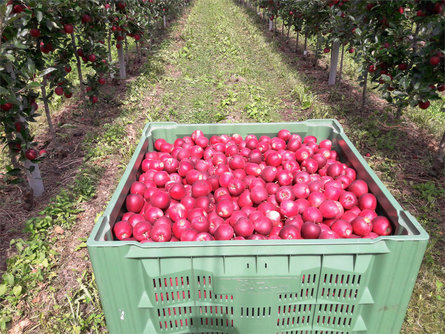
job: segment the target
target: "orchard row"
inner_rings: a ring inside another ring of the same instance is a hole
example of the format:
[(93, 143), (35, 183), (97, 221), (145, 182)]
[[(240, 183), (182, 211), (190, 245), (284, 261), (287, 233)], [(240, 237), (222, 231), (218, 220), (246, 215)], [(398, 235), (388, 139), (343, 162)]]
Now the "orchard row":
[(441, 92), (445, 91), (444, 73), (445, 21), (445, 0), (377, 0), (373, 1), (353, 0), (250, 0), (250, 4), (258, 7), (258, 12), (269, 20), (269, 26), (272, 31), (276, 19), (280, 18), (285, 26), (297, 33), (297, 43), (300, 35), (304, 35), (306, 52), (307, 39), (316, 39), (315, 62), (322, 53), (331, 53), (331, 67), (329, 83), (334, 85), (341, 48), (340, 62), (342, 66), (344, 51), (353, 54), (356, 62), (360, 64), (359, 80), (363, 83), (365, 92), (367, 79), (370, 78), (387, 101), (398, 108), (399, 112), (409, 105), (427, 109), (430, 105), (430, 101), (441, 98)]
[[(143, 42), (148, 40), (156, 25), (166, 25), (166, 15), (170, 15), (177, 11), (188, 0), (128, 0), (124, 1), (108, 0), (80, 1), (75, 2), (66, 0), (11, 0), (0, 5), (0, 36), (0, 120), (3, 143), (9, 146), (11, 161), (15, 171), (20, 170), (24, 164), (29, 171), (30, 161), (33, 169), (38, 167), (31, 162), (37, 160), (42, 156), (36, 149), (27, 123), (35, 121), (39, 107), (43, 105), (47, 117), (50, 133), (55, 136), (48, 105), (55, 95), (68, 99), (72, 96), (76, 85), (73, 80), (80, 81), (80, 97), (84, 105), (98, 103), (100, 86), (107, 84), (107, 78), (118, 75), (112, 63), (112, 50), (116, 47), (119, 60), (119, 74), (122, 79), (126, 76), (126, 66), (129, 38), (133, 38), (139, 55)], [(77, 76), (68, 73), (77, 69)]]

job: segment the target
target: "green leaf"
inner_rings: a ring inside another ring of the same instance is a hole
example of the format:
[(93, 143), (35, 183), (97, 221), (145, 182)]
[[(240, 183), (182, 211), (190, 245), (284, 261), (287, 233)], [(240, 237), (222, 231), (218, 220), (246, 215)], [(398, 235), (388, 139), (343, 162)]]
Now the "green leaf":
[(14, 46), (19, 49), (27, 49), (28, 47), (28, 46), (17, 41), (15, 41)]
[(38, 88), (40, 87), (40, 83), (38, 82), (30, 82), (27, 86), (27, 88), (31, 89), (34, 88)]
[(43, 17), (43, 13), (40, 11), (35, 11), (35, 14), (37, 19), (39, 23), (42, 21)]
[(58, 25), (53, 21), (46, 21), (46, 24), (49, 30), (58, 29)]
[(7, 285), (8, 285), (12, 286), (14, 283), (14, 277), (13, 275), (9, 273), (5, 273), (3, 276), (3, 278)]
[(45, 75), (50, 73), (56, 70), (57, 70), (57, 69), (53, 67), (48, 67), (50, 68), (47, 68), (42, 72), (39, 74), (39, 78), (40, 77), (46, 76)]
[(17, 297), (21, 295), (22, 290), (22, 286), (18, 285), (17, 285), (15, 286), (14, 286), (13, 290), (13, 294)]
[(18, 168), (13, 168), (15, 169), (8, 170), (7, 173), (8, 175), (12, 176), (16, 176), (20, 175), (20, 169)]
[(7, 290), (7, 286), (4, 284), (0, 284), (0, 296), (2, 296), (6, 294)]

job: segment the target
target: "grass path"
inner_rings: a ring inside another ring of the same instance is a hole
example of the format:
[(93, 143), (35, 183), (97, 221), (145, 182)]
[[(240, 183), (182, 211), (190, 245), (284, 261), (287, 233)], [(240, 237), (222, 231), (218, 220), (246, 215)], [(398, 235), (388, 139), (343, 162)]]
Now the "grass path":
[[(441, 242), (440, 209), (443, 202), (443, 180), (436, 181), (418, 173), (419, 169), (429, 163), (431, 155), (420, 147), (419, 134), (429, 136), (412, 123), (395, 123), (387, 111), (379, 109), (365, 116), (357, 110), (357, 102), (346, 86), (328, 89), (320, 84), (324, 74), (314, 78), (304, 70), (306, 63), (295, 58), (285, 43), (269, 33), (255, 15), (232, 0), (195, 0), (187, 15), (171, 28), (169, 35), (149, 57), (140, 76), (130, 83), (124, 98), (117, 102), (111, 89), (107, 100), (119, 106), (120, 116), (106, 124), (100, 136), (85, 136), (84, 146), (88, 147), (84, 164), (94, 168), (96, 175), (83, 174), (77, 183), (85, 184), (92, 180), (87, 197), (78, 202), (82, 212), (74, 218), (76, 224), (66, 226), (63, 238), (51, 232), (54, 251), (63, 255), (46, 267), (47, 282), (37, 285), (34, 295), (30, 292), (14, 316), (14, 328), (20, 328), (21, 321), (29, 320), (24, 333), (89, 333), (106, 331), (87, 253), (83, 243), (92, 228), (92, 222), (106, 205), (123, 171), (143, 127), (147, 121), (171, 121), (190, 123), (291, 121), (325, 117), (338, 119), (345, 128), (346, 132), (362, 153), (372, 152), (368, 161), (401, 204), (418, 217), (431, 234), (434, 247), (430, 247), (420, 273), (402, 333), (440, 333), (445, 326), (443, 301), (445, 297), (442, 286), (445, 274)], [(411, 157), (414, 152), (419, 156), (415, 161)]]
[[(163, 96), (156, 106), (157, 110), (179, 122), (188, 122), (192, 119), (201, 122), (236, 121), (275, 121), (280, 119), (279, 111), (285, 108), (285, 100), (291, 99), (296, 87), (300, 87), (302, 83), (297, 72), (291, 69), (282, 59), (282, 55), (272, 46), (272, 42), (267, 39), (251, 17), (232, 1), (228, 0), (212, 1), (197, 1), (177, 42), (179, 50), (168, 55), (169, 71), (161, 80)], [(300, 107), (294, 104), (291, 111), (297, 111)]]

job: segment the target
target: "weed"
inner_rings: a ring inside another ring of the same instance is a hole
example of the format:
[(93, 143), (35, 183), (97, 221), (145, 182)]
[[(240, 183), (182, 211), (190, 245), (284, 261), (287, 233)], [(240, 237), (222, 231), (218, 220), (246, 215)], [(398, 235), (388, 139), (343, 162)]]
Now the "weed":
[(300, 105), (301, 110), (305, 110), (310, 108), (313, 104), (315, 100), (315, 98), (313, 94), (308, 87), (299, 85), (292, 90), (292, 95)]
[(423, 200), (427, 202), (429, 207), (436, 205), (438, 200), (444, 196), (445, 192), (444, 188), (432, 181), (426, 181), (428, 182), (421, 183), (414, 185), (413, 186), (413, 187), (419, 194)]

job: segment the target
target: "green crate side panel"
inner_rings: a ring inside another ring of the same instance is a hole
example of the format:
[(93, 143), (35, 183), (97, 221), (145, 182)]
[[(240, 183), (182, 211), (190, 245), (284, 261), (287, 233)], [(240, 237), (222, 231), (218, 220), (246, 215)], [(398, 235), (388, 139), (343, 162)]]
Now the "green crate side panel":
[(98, 288), (102, 306), (103, 307), (106, 321), (110, 333), (142, 333), (146, 322), (146, 316), (145, 312), (137, 308), (137, 301), (140, 293), (139, 289), (143, 288), (142, 274), (135, 261), (121, 261), (122, 255), (122, 249), (118, 247), (105, 248), (103, 247), (93, 248), (89, 247), (89, 251)]
[(373, 303), (367, 284), (369, 280), (373, 262), (374, 256), (362, 254), (363, 255), (350, 254), (352, 255), (323, 255), (323, 265), (321, 273), (320, 286), (318, 292), (317, 301), (321, 303), (350, 303), (354, 304), (361, 303)]
[(369, 282), (369, 289), (372, 291), (375, 302), (373, 307), (365, 310), (363, 313), (363, 318), (369, 328), (369, 333), (399, 333), (405, 317), (405, 315), (417, 277), (419, 270), (427, 245), (427, 240), (409, 242), (397, 242), (389, 243), (390, 252), (387, 256), (379, 255), (374, 256), (376, 264)]
[[(272, 332), (279, 328), (292, 328), (296, 327), (310, 329), (313, 306), (307, 307), (307, 302), (315, 303), (320, 263), (320, 256), (285, 256), (259, 257), (251, 256), (239, 257), (220, 257), (184, 259), (144, 259), (140, 260), (145, 272), (147, 285), (138, 307), (155, 309), (154, 314), (157, 320), (153, 320), (157, 332), (185, 327), (196, 330), (206, 325), (210, 330), (220, 326), (232, 328), (241, 332), (251, 330)], [(179, 305), (183, 309), (181, 321), (177, 321), (175, 308)], [(292, 306), (298, 313), (289, 313)], [(170, 319), (173, 311), (176, 319)], [(284, 313), (287, 306), (288, 314)], [(202, 316), (203, 311), (207, 316)]]

